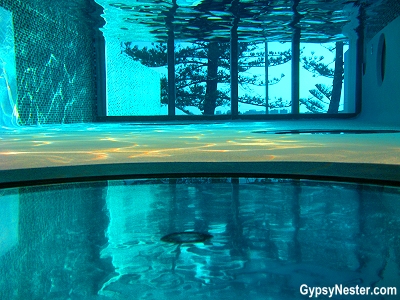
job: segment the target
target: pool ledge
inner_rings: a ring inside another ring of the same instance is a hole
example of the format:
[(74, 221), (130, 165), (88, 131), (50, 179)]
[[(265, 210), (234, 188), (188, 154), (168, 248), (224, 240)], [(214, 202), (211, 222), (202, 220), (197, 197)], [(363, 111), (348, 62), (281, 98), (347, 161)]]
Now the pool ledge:
[(314, 162), (291, 162), (158, 162), (80, 165), (74, 166), (30, 168), (7, 170), (0, 170), (0, 188), (57, 183), (129, 178), (180, 177), (222, 177), (260, 177), (293, 178), (327, 180), (400, 185), (400, 165), (360, 163)]

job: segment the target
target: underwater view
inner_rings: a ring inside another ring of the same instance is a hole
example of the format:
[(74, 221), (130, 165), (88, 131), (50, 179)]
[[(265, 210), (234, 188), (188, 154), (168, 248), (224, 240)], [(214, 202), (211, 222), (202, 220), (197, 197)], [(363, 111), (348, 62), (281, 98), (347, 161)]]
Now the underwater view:
[(68, 1), (0, 0), (0, 300), (161, 299), (226, 299), (273, 300), (319, 298), (324, 299), (398, 299), (400, 290), (400, 81), (400, 0), (72, 0)]
[[(106, 0), (97, 0), (104, 9), (102, 16), (106, 22), (100, 31), (104, 34), (107, 52), (106, 65), (107, 87), (107, 116), (150, 116), (181, 115), (192, 116), (255, 115), (301, 113), (355, 113), (355, 105), (344, 92), (344, 82), (353, 87), (354, 79), (350, 70), (355, 67), (355, 53), (361, 6), (339, 1), (243, 1), (136, 1), (118, 2)], [(236, 63), (238, 82), (232, 83), (232, 65)], [(299, 85), (299, 91), (290, 88), (294, 81)], [(237, 85), (237, 91), (232, 95), (232, 84)], [(296, 69), (291, 68), (297, 60), (300, 68)], [(130, 75), (133, 70), (138, 74), (134, 78)]]
[[(138, 0), (114, 1), (110, 0), (70, 1), (68, 6), (57, 2), (51, 6), (19, 0), (17, 4), (10, 0), (0, 0), (0, 10), (2, 29), (0, 35), (0, 50), (3, 67), (0, 71), (2, 126), (28, 125), (123, 120), (127, 117), (142, 120), (160, 120), (181, 118), (196, 119), (210, 117), (215, 119), (260, 118), (284, 118), (293, 115), (342, 115), (360, 113), (361, 77), (366, 70), (363, 43), (395, 17), (398, 10), (396, 1), (383, 0), (377, 1), (304, 1), (296, 0), (256, 1), (164, 0), (156, 1)], [(46, 24), (37, 24), (30, 21), (41, 15), (47, 16)], [(62, 28), (55, 28), (54, 23), (59, 24)]]
[[(310, 297), (305, 287), (325, 287), (370, 288), (376, 295), (352, 294), (367, 299), (395, 299), (400, 277), (400, 243), (398, 237), (400, 222), (400, 190), (396, 187), (302, 180), (263, 178), (189, 178), (132, 179), (19, 188), (2, 190), (0, 198), (1, 217), (0, 299), (280, 299), (302, 299)], [(332, 299), (344, 299), (342, 294), (334, 294)]]

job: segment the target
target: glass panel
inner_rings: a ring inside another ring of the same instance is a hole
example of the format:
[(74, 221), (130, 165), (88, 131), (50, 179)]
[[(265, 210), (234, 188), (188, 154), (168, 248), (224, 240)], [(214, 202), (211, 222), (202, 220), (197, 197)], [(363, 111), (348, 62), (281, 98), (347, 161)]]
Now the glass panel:
[(291, 43), (289, 42), (282, 43), (276, 42), (268, 43), (268, 52), (269, 66), (268, 75), (269, 105), (269, 114), (286, 114), (291, 112), (291, 79), (292, 75), (291, 66)]
[[(270, 42), (266, 43), (240, 43), (241, 56), (239, 62), (239, 112), (242, 114), (263, 114), (267, 113), (267, 107), (266, 96), (268, 92), (268, 113), (277, 114), (284, 114), (290, 112), (291, 98), (291, 43)], [(265, 62), (268, 58), (268, 70), (266, 70)], [(266, 82), (268, 82), (268, 86), (266, 88)]]
[(266, 110), (265, 89), (265, 44), (263, 43), (251, 43), (241, 42), (239, 48), (239, 114), (265, 114)]
[(230, 107), (230, 77), (229, 73), (230, 67), (229, 63), (230, 47), (229, 43), (209, 42), (200, 42), (186, 43), (182, 42), (176, 44), (175, 52), (176, 64), (176, 107), (180, 114), (193, 115), (205, 115), (224, 114), (229, 113)]
[(118, 39), (106, 38), (107, 99), (107, 116), (136, 116), (159, 115), (166, 114), (166, 110), (163, 106), (161, 94), (161, 88), (166, 71), (166, 48), (163, 44), (159, 45), (143, 42), (138, 43), (122, 42)]
[(301, 43), (302, 50), (300, 74), (300, 113), (333, 113), (344, 112), (344, 79), (345, 69), (344, 71), (343, 53), (347, 53), (349, 46), (343, 42), (323, 43), (325, 44), (311, 43)]

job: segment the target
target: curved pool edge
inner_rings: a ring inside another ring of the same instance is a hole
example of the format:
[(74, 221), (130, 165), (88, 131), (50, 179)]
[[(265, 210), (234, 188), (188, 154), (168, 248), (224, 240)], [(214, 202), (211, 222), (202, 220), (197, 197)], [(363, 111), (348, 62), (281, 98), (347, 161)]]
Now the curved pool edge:
[(359, 163), (313, 162), (291, 162), (176, 162), (101, 164), (31, 168), (22, 169), (0, 170), (0, 188), (59, 183), (117, 179), (130, 178), (149, 178), (196, 177), (260, 177), (327, 180), (392, 185), (400, 185), (400, 165)]

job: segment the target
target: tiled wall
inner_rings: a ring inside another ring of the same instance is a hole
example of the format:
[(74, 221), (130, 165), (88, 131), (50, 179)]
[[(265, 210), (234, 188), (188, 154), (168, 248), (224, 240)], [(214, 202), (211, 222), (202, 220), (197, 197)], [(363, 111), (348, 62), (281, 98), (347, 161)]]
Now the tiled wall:
[(121, 51), (121, 43), (118, 39), (106, 38), (106, 47), (107, 91), (107, 116), (135, 116), (160, 115), (161, 103), (161, 99), (160, 74), (156, 71), (132, 60), (130, 57)]
[(17, 106), (17, 86), (15, 62), (14, 32), (13, 29), (12, 16), (10, 12), (0, 7), (0, 128), (5, 127), (12, 127), (16, 125), (18, 121), (17, 118), (18, 117), (16, 108)]
[[(367, 20), (364, 25), (366, 30), (365, 35), (367, 41), (371, 40), (374, 36), (386, 26), (394, 20), (400, 15), (400, 1), (396, 0), (382, 0), (380, 1), (369, 1), (369, 5), (366, 5), (366, 14)], [(368, 1), (364, 2), (368, 3)]]
[(0, 6), (12, 12), (14, 26), (18, 95), (18, 111), (21, 125), (61, 123), (89, 122), (94, 120), (96, 115), (96, 79), (94, 39), (94, 31), (95, 21), (91, 14), (95, 9), (91, 0), (56, 1), (22, 0), (0, 0)]
[(8, 211), (12, 212), (17, 210), (12, 221), (2, 224), (9, 225), (1, 230), (11, 229), (18, 232), (16, 237), (17, 241), (10, 241), (11, 247), (5, 251), (0, 251), (0, 299), (93, 299), (92, 295), (96, 294), (104, 280), (114, 269), (108, 260), (100, 258), (100, 250), (108, 242), (104, 235), (110, 220), (103, 209), (106, 205), (103, 191), (106, 187), (104, 183), (92, 183), (77, 185), (47, 186), (31, 188), (21, 188), (16, 193), (14, 189), (2, 191), (1, 198), (3, 205), (9, 203)]

